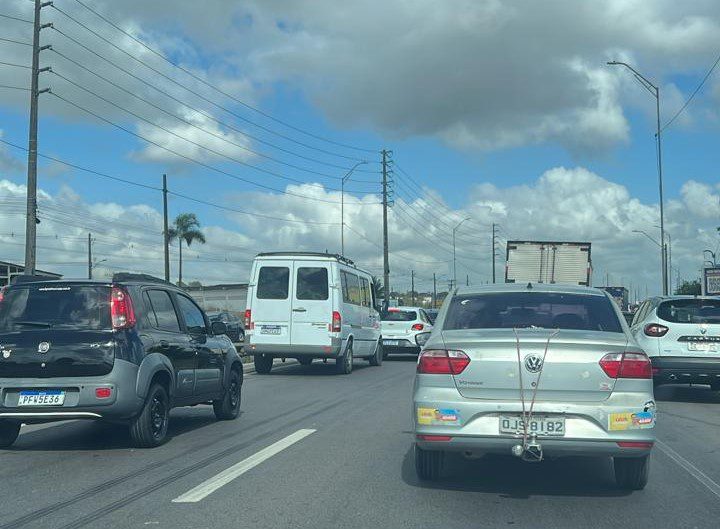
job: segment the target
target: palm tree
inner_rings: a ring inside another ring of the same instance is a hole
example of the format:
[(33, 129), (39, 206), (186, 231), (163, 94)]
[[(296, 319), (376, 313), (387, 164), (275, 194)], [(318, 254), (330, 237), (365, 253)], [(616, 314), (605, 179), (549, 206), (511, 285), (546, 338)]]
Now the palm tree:
[(194, 240), (204, 244), (206, 241), (204, 234), (200, 231), (200, 225), (199, 221), (194, 213), (181, 213), (176, 218), (172, 226), (168, 231), (168, 240), (177, 238), (179, 243), (179, 267), (178, 284), (182, 286), (182, 245), (183, 239), (189, 248)]

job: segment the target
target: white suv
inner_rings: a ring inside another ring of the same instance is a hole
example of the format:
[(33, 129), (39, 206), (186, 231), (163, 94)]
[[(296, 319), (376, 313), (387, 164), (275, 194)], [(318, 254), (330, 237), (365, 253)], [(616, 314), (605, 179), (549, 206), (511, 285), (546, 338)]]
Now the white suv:
[(714, 391), (720, 391), (720, 298), (714, 297), (672, 296), (651, 298), (642, 303), (635, 315), (631, 328), (633, 336), (652, 361), (655, 385), (666, 384), (709, 384)]
[(383, 352), (385, 357), (392, 353), (409, 354), (418, 354), (429, 337), (433, 327), (430, 318), (424, 309), (419, 307), (391, 307), (385, 312), (381, 313), (381, 326), (383, 341)]

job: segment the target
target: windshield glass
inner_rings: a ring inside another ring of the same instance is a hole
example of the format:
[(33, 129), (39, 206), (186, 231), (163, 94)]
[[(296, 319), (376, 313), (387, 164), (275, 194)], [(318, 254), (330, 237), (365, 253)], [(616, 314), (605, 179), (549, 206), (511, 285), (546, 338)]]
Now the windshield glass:
[(0, 305), (0, 331), (26, 330), (34, 327), (41, 328), (73, 328), (95, 330), (111, 328), (110, 302), (110, 287), (106, 286), (59, 284), (42, 285), (14, 286), (6, 290), (4, 297)]
[(408, 311), (396, 309), (389, 309), (388, 311), (384, 311), (381, 315), (381, 321), (395, 321), (400, 322), (409, 321), (413, 321), (417, 319), (417, 311)]
[(619, 333), (623, 331), (610, 300), (603, 296), (535, 292), (510, 292), (456, 296), (452, 301), (445, 319), (444, 330), (465, 329), (522, 328), (531, 327), (602, 331)]
[(661, 302), (657, 310), (658, 317), (666, 321), (677, 323), (720, 323), (720, 300), (694, 299), (678, 299)]

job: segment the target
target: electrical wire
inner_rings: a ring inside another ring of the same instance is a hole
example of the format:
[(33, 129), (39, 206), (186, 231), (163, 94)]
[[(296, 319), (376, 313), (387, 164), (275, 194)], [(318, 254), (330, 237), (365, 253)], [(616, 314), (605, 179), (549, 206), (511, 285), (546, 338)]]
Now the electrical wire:
[(8, 14), (0, 13), (0, 18), (3, 18), (12, 20), (22, 22), (29, 24), (33, 24), (35, 23), (31, 20), (25, 19), (15, 16), (9, 15)]
[(20, 45), (28, 46), (32, 47), (34, 45), (31, 43), (3, 37), (0, 37), (0, 41), (17, 44)]

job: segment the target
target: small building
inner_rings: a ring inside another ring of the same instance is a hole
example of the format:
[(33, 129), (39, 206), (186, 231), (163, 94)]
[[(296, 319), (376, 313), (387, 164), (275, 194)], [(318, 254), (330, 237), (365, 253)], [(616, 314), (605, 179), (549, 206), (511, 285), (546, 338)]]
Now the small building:
[[(25, 266), (4, 261), (0, 261), (0, 287), (8, 285), (13, 277), (24, 274)], [(35, 269), (35, 275), (48, 277), (48, 279), (61, 279), (63, 275), (50, 272)]]
[(247, 305), (247, 299), (248, 283), (231, 283), (229, 284), (224, 284), (201, 286), (186, 286), (185, 289), (200, 306), (207, 312), (224, 311), (232, 312), (239, 316), (243, 315)]

